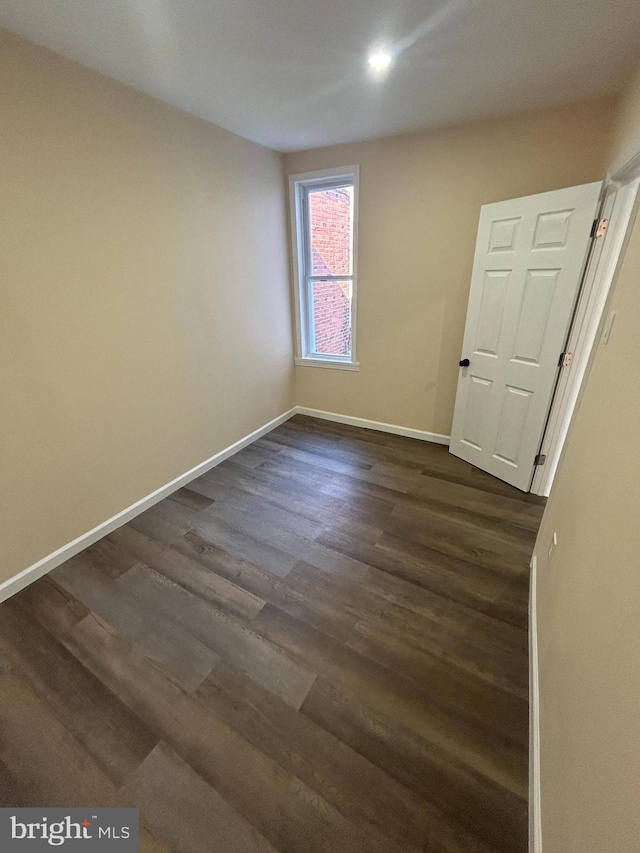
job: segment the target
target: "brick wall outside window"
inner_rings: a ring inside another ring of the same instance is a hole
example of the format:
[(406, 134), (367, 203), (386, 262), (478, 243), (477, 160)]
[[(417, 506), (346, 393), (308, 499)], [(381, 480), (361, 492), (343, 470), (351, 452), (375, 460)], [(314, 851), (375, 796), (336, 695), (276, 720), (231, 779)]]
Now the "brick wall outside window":
[[(351, 230), (351, 208), (353, 196), (352, 187), (328, 190), (319, 190), (309, 193), (309, 213), (311, 237), (312, 267), (313, 275), (351, 275), (351, 253), (352, 249)], [(315, 325), (316, 353), (348, 355), (351, 349), (351, 281), (314, 282), (313, 301)]]

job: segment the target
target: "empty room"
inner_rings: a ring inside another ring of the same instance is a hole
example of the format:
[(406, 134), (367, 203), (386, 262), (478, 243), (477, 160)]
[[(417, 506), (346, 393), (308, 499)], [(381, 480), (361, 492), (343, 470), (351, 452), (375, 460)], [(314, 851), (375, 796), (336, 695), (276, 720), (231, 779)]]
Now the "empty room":
[(628, 442), (640, 423), (640, 10), (637, 0), (408, 0), (404, 3), (216, 0), (0, 0), (0, 851), (184, 853), (637, 853), (640, 847), (640, 454)]

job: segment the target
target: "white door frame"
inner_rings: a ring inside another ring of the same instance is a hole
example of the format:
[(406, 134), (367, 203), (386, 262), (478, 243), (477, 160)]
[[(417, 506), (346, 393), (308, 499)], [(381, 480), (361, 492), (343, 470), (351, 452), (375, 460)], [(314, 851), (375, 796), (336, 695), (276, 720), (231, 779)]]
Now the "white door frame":
[(598, 334), (608, 296), (620, 266), (640, 199), (640, 136), (638, 136), (616, 161), (603, 186), (603, 198), (614, 188), (616, 192), (606, 233), (601, 247), (596, 246), (590, 255), (565, 350), (574, 354), (571, 363), (560, 370), (540, 451), (546, 458), (545, 464), (535, 467), (531, 488), (531, 493), (549, 496), (568, 430), (580, 393)]

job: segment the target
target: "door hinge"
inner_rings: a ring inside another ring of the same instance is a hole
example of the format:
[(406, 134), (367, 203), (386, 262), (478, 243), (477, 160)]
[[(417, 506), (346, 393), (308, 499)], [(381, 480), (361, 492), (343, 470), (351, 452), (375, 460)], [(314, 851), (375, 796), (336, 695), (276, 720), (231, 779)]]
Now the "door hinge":
[(546, 460), (546, 455), (541, 453), (536, 455), (534, 462), (534, 466), (542, 466), (545, 464)]
[(595, 219), (593, 222), (590, 235), (591, 238), (599, 238), (605, 235), (607, 229), (608, 223), (608, 219)]

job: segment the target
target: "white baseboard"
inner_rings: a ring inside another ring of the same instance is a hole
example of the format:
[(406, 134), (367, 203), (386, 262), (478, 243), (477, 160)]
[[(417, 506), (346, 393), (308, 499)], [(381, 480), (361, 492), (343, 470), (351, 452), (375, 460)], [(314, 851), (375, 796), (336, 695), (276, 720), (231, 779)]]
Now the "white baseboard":
[(0, 584), (0, 602), (4, 601), (106, 535), (129, 521), (175, 491), (203, 474), (292, 417), (298, 410), (294, 407), (178, 477), (161, 487), (37, 562), (6, 581)]
[(385, 432), (449, 446), (450, 436), (425, 431), (377, 421), (298, 406), (296, 412), (303, 415), (373, 430)]
[(529, 849), (530, 853), (542, 853), (542, 847), (540, 768), (540, 721), (537, 617), (537, 557), (533, 555), (531, 562), (529, 612), (529, 660), (530, 676), (529, 680), (530, 734), (529, 765)]

